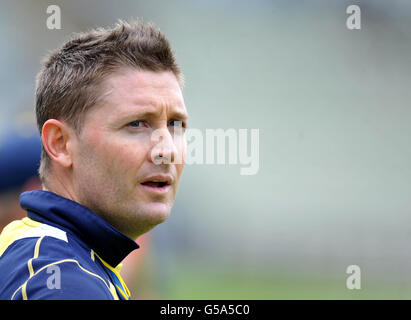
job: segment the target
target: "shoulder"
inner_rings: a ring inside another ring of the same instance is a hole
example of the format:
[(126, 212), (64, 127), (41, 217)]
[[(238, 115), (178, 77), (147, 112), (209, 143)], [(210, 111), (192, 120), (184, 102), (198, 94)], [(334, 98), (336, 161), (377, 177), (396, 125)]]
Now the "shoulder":
[[(91, 258), (89, 248), (84, 247), (71, 235), (60, 229), (44, 224), (34, 224), (27, 220), (22, 224), (14, 224), (2, 233), (3, 242), (0, 241), (0, 246), (3, 250), (0, 254), (0, 299), (114, 299), (112, 284)], [(27, 228), (27, 223), (33, 224)]]
[(10, 298), (13, 300), (42, 300), (46, 299), (61, 300), (59, 299), (68, 300), (112, 300), (113, 296), (110, 289), (110, 283), (100, 276), (85, 268), (75, 259), (63, 259), (65, 260), (56, 261), (45, 265), (38, 270), (21, 285), (15, 291)]

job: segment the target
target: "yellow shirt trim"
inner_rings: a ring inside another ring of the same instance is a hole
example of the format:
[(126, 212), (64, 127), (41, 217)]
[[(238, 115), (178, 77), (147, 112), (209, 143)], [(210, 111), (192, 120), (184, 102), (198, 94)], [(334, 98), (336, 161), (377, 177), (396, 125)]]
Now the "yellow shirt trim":
[(122, 266), (122, 264), (121, 263), (114, 268), (111, 266), (106, 262), (95, 252), (94, 251), (94, 255), (98, 257), (103, 264), (116, 275), (122, 285), (126, 291), (127, 292), (123, 292), (123, 290), (116, 285), (123, 297), (128, 300), (131, 294), (127, 286), (121, 276), (120, 273)]
[(44, 237), (43, 235), (42, 237), (38, 239), (35, 245), (34, 251), (33, 258), (29, 259), (28, 262), (29, 275), (31, 278), (34, 274), (33, 266), (32, 265), (32, 261), (38, 257), (39, 253), (40, 244)]
[(42, 225), (42, 223), (37, 222), (28, 218), (24, 218), (21, 220), (17, 220), (12, 222), (5, 227), (2, 232), (0, 236), (0, 257), (12, 243), (20, 238), (24, 233), (28, 231), (34, 227), (38, 227)]

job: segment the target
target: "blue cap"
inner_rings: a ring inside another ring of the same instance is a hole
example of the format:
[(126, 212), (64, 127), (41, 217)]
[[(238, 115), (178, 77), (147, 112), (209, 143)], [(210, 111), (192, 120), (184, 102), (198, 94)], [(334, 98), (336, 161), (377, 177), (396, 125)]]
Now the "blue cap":
[(33, 134), (29, 136), (24, 136), (16, 130), (11, 130), (4, 134), (0, 143), (0, 192), (3, 192), (23, 186), (31, 177), (38, 177), (38, 169), (40, 164), (41, 152), (41, 141), (38, 134)]

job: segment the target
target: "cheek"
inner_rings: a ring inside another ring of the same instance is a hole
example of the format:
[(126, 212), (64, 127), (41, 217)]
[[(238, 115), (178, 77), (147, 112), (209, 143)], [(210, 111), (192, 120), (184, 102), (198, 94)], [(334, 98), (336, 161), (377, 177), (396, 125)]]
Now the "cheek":
[(114, 174), (132, 174), (135, 178), (135, 172), (137, 172), (144, 162), (146, 158), (146, 149), (144, 146), (131, 143), (106, 143), (99, 151), (99, 157), (104, 161), (107, 168), (110, 171)]
[[(82, 146), (83, 152), (87, 156), (83, 156), (82, 162), (86, 168), (93, 170), (94, 174), (100, 177), (99, 179), (100, 183), (117, 185), (117, 187), (130, 185), (126, 181), (134, 181), (137, 175), (139, 170), (146, 160), (149, 149), (149, 145), (144, 137), (130, 136), (119, 133), (109, 133), (99, 130), (94, 131), (90, 130), (83, 141)], [(83, 173), (90, 176), (90, 172), (85, 169)]]
[[(186, 159), (187, 143), (184, 135), (183, 137), (179, 137), (176, 139), (174, 139), (174, 143), (178, 154), (175, 163), (178, 165), (182, 164), (182, 167), (184, 167), (185, 162), (186, 164)], [(184, 168), (180, 168), (182, 169), (177, 168), (178, 170), (182, 170)]]
[(176, 168), (178, 178), (179, 180), (181, 176), (186, 162), (186, 153), (187, 145), (185, 140), (181, 143), (176, 145), (177, 151), (179, 155), (177, 159), (176, 160), (175, 168)]
[(184, 164), (185, 163), (176, 165), (176, 169), (179, 181), (180, 179), (184, 168)]
[(118, 147), (116, 151), (117, 153), (116, 158), (120, 164), (124, 166), (125, 169), (138, 170), (142, 165), (145, 161), (147, 157), (147, 151), (144, 145), (132, 144), (125, 143)]

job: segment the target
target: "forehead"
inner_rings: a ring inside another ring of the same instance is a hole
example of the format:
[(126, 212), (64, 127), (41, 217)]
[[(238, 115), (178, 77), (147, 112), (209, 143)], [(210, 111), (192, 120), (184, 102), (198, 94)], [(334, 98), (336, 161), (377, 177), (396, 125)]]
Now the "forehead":
[(187, 114), (183, 97), (182, 91), (175, 75), (171, 72), (158, 72), (134, 70), (125, 69), (118, 72), (106, 79), (103, 85), (103, 105), (105, 116), (111, 118), (116, 118), (129, 115), (144, 109), (150, 109), (153, 113), (157, 112), (161, 114), (164, 110)]

